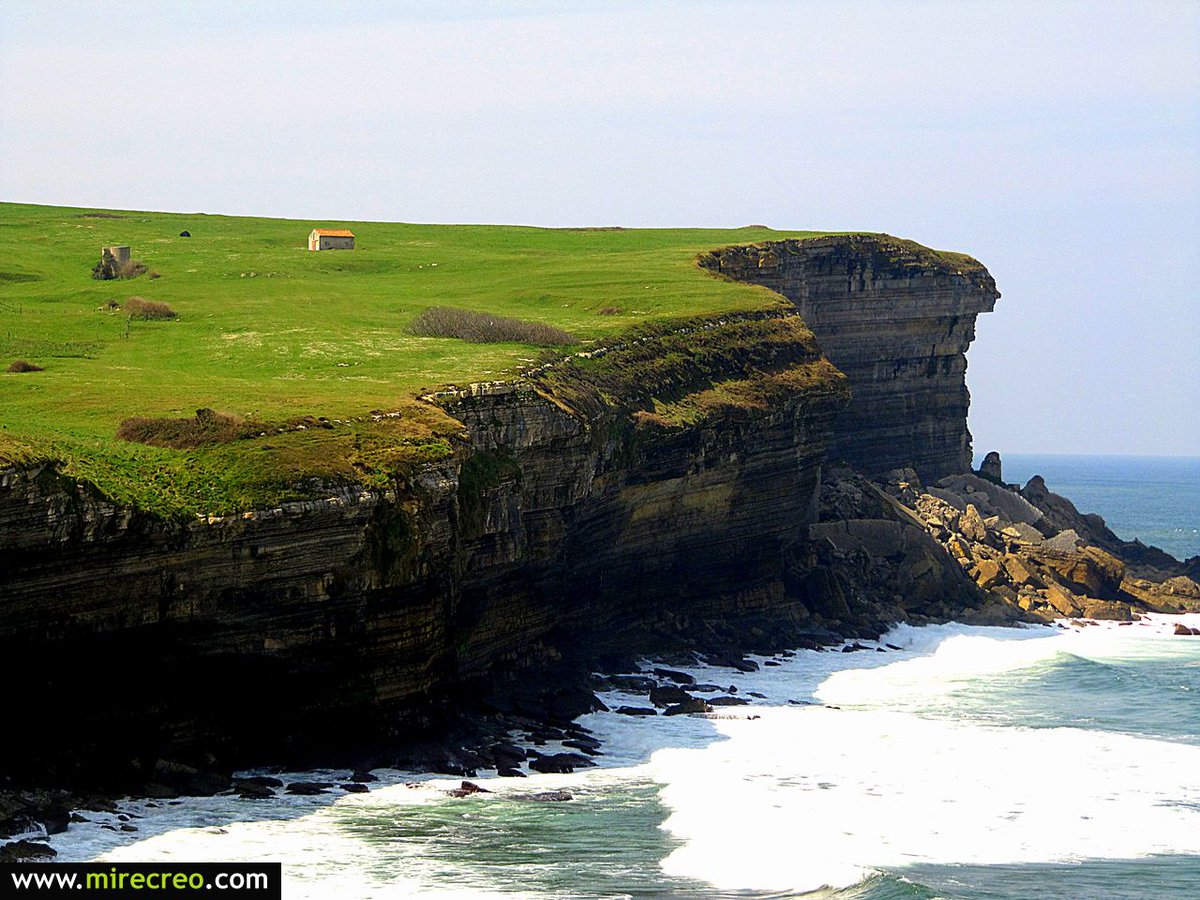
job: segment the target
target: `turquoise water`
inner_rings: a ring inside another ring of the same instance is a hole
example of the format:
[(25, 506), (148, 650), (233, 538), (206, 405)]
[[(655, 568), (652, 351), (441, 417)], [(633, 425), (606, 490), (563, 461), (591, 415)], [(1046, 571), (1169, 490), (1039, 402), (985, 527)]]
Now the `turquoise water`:
[(1098, 512), (1117, 535), (1126, 540), (1140, 539), (1143, 543), (1159, 547), (1181, 560), (1200, 555), (1200, 458), (1173, 457), (1087, 456), (1010, 454), (1003, 457), (1003, 475), (1007, 482), (1025, 484), (1032, 475), (1042, 475), (1051, 490), (1069, 498), (1083, 512)]

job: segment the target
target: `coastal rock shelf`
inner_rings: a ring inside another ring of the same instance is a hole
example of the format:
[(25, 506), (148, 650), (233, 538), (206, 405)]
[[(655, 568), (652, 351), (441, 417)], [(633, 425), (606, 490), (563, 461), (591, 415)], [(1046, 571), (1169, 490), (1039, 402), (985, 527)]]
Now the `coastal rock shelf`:
[(881, 235), (850, 235), (801, 240), (791, 240), (727, 248), (702, 256), (701, 265), (736, 280), (764, 285), (791, 300), (814, 332), (825, 354), (850, 380), (853, 398), (840, 420), (830, 455), (872, 475), (909, 465), (926, 481), (969, 470), (971, 463), (971, 440), (966, 421), (970, 396), (965, 383), (966, 351), (974, 337), (976, 315), (992, 310), (999, 294), (989, 273), (975, 259), (959, 254), (932, 251), (915, 243)]

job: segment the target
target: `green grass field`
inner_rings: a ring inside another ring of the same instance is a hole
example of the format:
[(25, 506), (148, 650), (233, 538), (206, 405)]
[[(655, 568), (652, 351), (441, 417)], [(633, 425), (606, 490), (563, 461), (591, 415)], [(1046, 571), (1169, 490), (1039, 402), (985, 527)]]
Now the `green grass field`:
[[(292, 497), (305, 477), (378, 481), (405, 464), (446, 455), (455, 423), (411, 398), (444, 385), (510, 376), (545, 351), (522, 344), (483, 344), (406, 334), (407, 323), (431, 305), (460, 307), (551, 324), (572, 332), (581, 346), (646, 321), (773, 306), (780, 300), (766, 290), (715, 278), (695, 265), (696, 254), (719, 246), (817, 234), (756, 229), (610, 230), (311, 221), (93, 210), (0, 203), (0, 373), (18, 357), (44, 367), (42, 372), (0, 375), (0, 464), (45, 456), (63, 460), (65, 474), (93, 482), (108, 496), (164, 514), (217, 514)], [(282, 422), (302, 416), (327, 417), (342, 424), (184, 452), (116, 440), (115, 431), (126, 416), (189, 416), (201, 406), (263, 422)], [(97, 282), (90, 274), (102, 246), (123, 243), (159, 277)], [(357, 236), (357, 250), (308, 252), (306, 239), (312, 227), (349, 227)], [(172, 321), (137, 321), (107, 307), (135, 296), (166, 303), (179, 314)], [(371, 420), (371, 410), (403, 411), (397, 419)]]

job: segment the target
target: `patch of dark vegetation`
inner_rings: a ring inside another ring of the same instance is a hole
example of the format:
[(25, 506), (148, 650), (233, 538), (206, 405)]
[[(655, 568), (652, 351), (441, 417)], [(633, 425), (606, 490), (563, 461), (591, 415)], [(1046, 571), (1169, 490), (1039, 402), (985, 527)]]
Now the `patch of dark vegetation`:
[(284, 423), (264, 423), (207, 408), (197, 409), (195, 417), (128, 417), (119, 424), (116, 435), (118, 439), (172, 449), (190, 449), (261, 437), (270, 434), (278, 434), (315, 428), (331, 429), (333, 425), (328, 419), (309, 416), (300, 417)]
[(99, 280), (130, 279), (135, 278), (147, 272), (148, 268), (141, 260), (132, 259), (122, 262), (117, 260), (110, 256), (105, 256), (92, 268), (92, 278)]
[(567, 331), (544, 323), (532, 322), (468, 310), (448, 307), (434, 307), (425, 310), (415, 318), (409, 327), (410, 333), (420, 336), (456, 338), (476, 343), (495, 343), (510, 342), (546, 346), (560, 346), (574, 344), (577, 340)]
[(18, 359), (11, 363), (7, 368), (7, 372), (12, 373), (22, 373), (44, 371), (44, 367), (35, 364), (23, 359)]
[(79, 215), (80, 218), (105, 219), (122, 219), (127, 217), (117, 214), (105, 212), (94, 212), (92, 213), (84, 213)]
[(175, 449), (189, 449), (209, 445), (226, 443), (255, 436), (262, 432), (263, 426), (234, 415), (218, 412), (209, 408), (200, 408), (191, 418), (130, 417), (122, 421), (118, 427), (116, 437), (122, 440)]
[(623, 311), (621, 307), (613, 306), (605, 306), (597, 309), (597, 314), (603, 316), (612, 316), (621, 314)]
[(41, 280), (42, 276), (31, 273), (8, 271), (0, 271), (0, 284), (8, 283), (10, 284), (34, 282)]
[(177, 314), (167, 303), (149, 300), (139, 297), (131, 297), (125, 303), (123, 307), (124, 312), (132, 319), (145, 320), (166, 320), (178, 318)]

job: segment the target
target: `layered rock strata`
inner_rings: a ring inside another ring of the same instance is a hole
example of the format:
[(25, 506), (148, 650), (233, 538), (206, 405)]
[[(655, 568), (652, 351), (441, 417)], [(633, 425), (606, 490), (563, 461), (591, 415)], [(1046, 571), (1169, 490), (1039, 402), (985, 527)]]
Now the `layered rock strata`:
[(331, 487), (318, 499), (222, 519), (173, 523), (115, 506), (46, 466), (0, 473), (0, 675), (10, 687), (6, 712), (23, 737), (0, 746), (2, 771), (65, 779), (138, 769), (153, 778), (163, 758), (207, 766), (321, 759), (353, 745), (420, 739), (446, 710), (486, 691), (515, 697), (521, 690), (494, 689), (521, 670), (545, 672), (569, 662), (576, 672), (605, 655), (654, 651), (681, 639), (714, 647), (751, 628), (769, 627), (781, 635), (807, 612), (783, 593), (785, 551), (799, 541), (815, 513), (820, 467), (833, 418), (847, 401), (845, 378), (825, 360), (798, 315), (739, 316), (647, 329), (624, 344), (547, 369), (536, 379), (447, 396), (442, 402), (471, 434), (456, 460), (427, 467), (383, 492)]
[(790, 299), (813, 330), (828, 358), (849, 377), (853, 399), (840, 418), (830, 456), (872, 475), (909, 465), (927, 482), (971, 469), (971, 440), (966, 421), (970, 397), (965, 383), (966, 351), (973, 338), (977, 314), (990, 311), (999, 295), (991, 276), (976, 260), (960, 254), (942, 253), (884, 235), (849, 235), (731, 247), (702, 256), (700, 265), (739, 281), (764, 285)]

